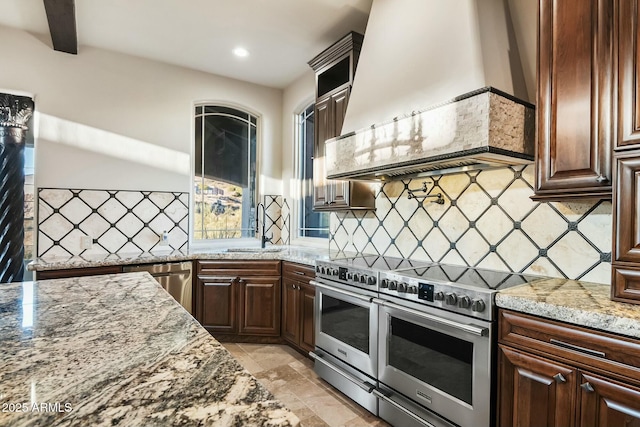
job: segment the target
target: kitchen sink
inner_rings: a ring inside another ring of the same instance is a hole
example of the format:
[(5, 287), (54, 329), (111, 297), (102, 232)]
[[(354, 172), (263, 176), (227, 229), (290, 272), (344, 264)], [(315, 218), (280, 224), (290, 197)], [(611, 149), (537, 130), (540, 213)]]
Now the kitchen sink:
[(225, 252), (232, 253), (256, 253), (277, 252), (282, 252), (288, 249), (284, 247), (267, 247), (265, 248), (229, 248), (225, 250)]

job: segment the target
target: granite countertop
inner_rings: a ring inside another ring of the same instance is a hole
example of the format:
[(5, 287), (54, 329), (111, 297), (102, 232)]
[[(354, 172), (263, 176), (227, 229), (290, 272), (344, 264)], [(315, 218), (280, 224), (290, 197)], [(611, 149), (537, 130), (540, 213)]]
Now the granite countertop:
[(296, 426), (300, 420), (279, 402), (208, 333), (147, 273), (124, 274), (49, 280), (0, 285), (0, 400), (0, 426), (208, 426), (213, 425)]
[(270, 246), (263, 250), (259, 248), (241, 248), (229, 250), (217, 249), (197, 249), (166, 251), (125, 254), (90, 255), (80, 256), (58, 257), (47, 257), (37, 258), (28, 265), (28, 270), (42, 271), (62, 269), (120, 265), (186, 261), (191, 260), (213, 260), (218, 259), (241, 260), (284, 260), (314, 266), (316, 260), (339, 256), (337, 252), (331, 252), (327, 249), (319, 249), (307, 247), (283, 246)]
[(600, 284), (564, 279), (545, 279), (527, 284), (503, 290), (496, 294), (496, 302), (499, 307), (600, 330), (632, 337), (640, 338), (640, 305), (615, 302), (610, 299), (610, 285)]

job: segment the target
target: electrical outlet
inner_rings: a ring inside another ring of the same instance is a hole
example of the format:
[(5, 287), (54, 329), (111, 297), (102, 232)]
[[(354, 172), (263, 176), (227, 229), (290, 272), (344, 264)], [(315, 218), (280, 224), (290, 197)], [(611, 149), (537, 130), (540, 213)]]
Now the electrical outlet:
[(82, 236), (81, 239), (80, 245), (82, 250), (92, 249), (93, 240), (91, 236)]
[(166, 231), (164, 231), (160, 237), (159, 246), (169, 246), (169, 233)]

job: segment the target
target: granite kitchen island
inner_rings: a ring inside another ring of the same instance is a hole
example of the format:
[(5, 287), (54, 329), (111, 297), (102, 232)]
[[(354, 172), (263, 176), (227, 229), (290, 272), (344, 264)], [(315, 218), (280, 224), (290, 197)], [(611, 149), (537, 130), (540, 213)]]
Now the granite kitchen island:
[(297, 426), (299, 419), (278, 401), (212, 337), (147, 273), (123, 274), (48, 280), (0, 285), (0, 426), (251, 426)]

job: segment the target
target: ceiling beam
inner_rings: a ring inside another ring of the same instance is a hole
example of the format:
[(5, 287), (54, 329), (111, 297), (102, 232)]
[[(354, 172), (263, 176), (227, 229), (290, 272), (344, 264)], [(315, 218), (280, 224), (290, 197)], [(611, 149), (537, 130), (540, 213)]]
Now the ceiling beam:
[(77, 54), (77, 37), (75, 13), (75, 0), (43, 0), (45, 8), (53, 46), (54, 50), (73, 54)]

